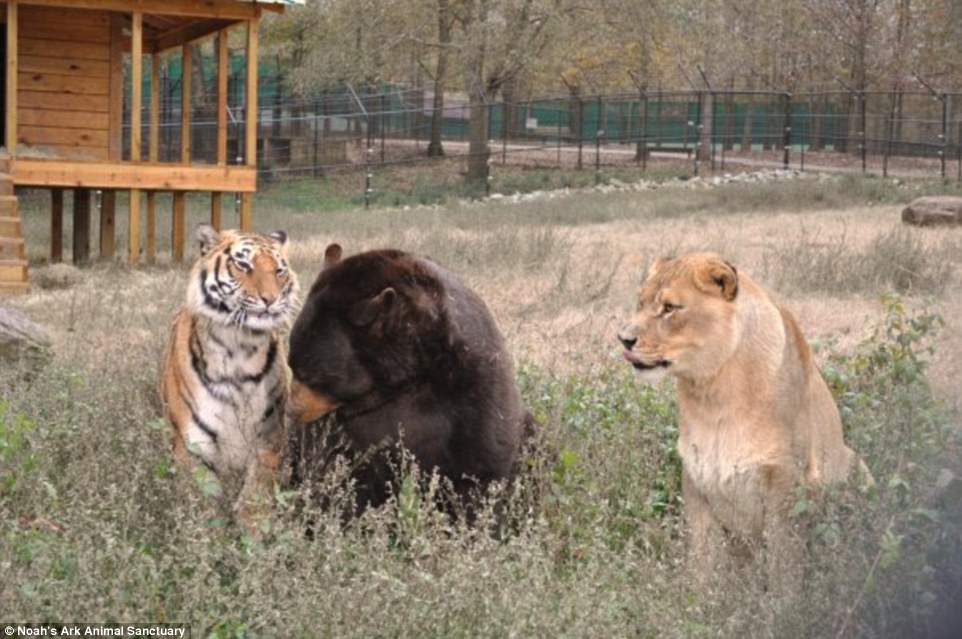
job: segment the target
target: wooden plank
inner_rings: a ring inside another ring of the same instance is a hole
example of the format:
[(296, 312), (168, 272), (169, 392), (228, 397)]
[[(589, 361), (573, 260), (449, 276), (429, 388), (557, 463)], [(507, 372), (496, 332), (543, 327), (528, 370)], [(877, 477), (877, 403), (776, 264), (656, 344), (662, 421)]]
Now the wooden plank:
[(252, 227), (252, 193), (241, 193), (240, 198), (239, 227), (242, 230), (250, 230)]
[(104, 11), (94, 11), (83, 9), (74, 9), (61, 6), (52, 7), (35, 6), (39, 4), (32, 1), (30, 5), (21, 6), (21, 22), (35, 22), (43, 24), (73, 24), (83, 26), (89, 26), (106, 25), (109, 20), (109, 14)]
[(21, 125), (37, 127), (52, 127), (66, 129), (84, 129), (104, 131), (108, 131), (109, 125), (108, 113), (89, 111), (73, 111), (38, 109), (21, 109), (17, 115)]
[(93, 77), (98, 78), (107, 76), (111, 66), (107, 61), (33, 56), (20, 56), (19, 65), (19, 72), (32, 73), (68, 75), (79, 77)]
[(149, 265), (155, 263), (156, 245), (156, 200), (154, 191), (147, 191), (146, 196), (146, 260)]
[(186, 194), (183, 192), (175, 192), (173, 196), (172, 235), (172, 260), (176, 263), (182, 263), (184, 258), (185, 232)]
[(41, 92), (53, 92), (62, 94), (83, 95), (109, 95), (109, 79), (105, 76), (101, 78), (79, 77), (68, 75), (19, 72), (18, 77), (20, 89)]
[(32, 37), (54, 41), (67, 42), (102, 43), (107, 41), (109, 37), (109, 27), (107, 23), (89, 24), (76, 24), (68, 22), (29, 21), (21, 18), (20, 25), (21, 32), (28, 34)]
[(6, 52), (7, 60), (5, 94), (5, 145), (8, 153), (12, 156), (16, 155), (17, 132), (18, 123), (17, 119), (18, 111), (18, 56), (20, 55), (18, 33), (18, 2), (7, 2), (6, 15), (7, 22), (6, 27)]
[(50, 261), (54, 263), (61, 262), (63, 258), (63, 189), (51, 189), (51, 238)]
[(22, 260), (4, 260), (0, 262), (0, 281), (7, 282), (27, 282), (27, 262)]
[(219, 31), (217, 38), (217, 129), (216, 154), (216, 162), (220, 165), (227, 165), (227, 142), (228, 132), (227, 128), (228, 88), (228, 59), (229, 55), (228, 46), (228, 33), (226, 29)]
[(222, 227), (222, 193), (216, 192), (211, 192), (211, 202), (210, 223), (218, 232)]
[(135, 10), (132, 15), (131, 27), (131, 126), (130, 159), (134, 162), (142, 161), (141, 144), (142, 89), (143, 21), (143, 13)]
[(181, 24), (156, 36), (151, 43), (158, 51), (162, 51), (192, 43), (232, 24), (230, 20), (205, 20), (201, 21)]
[[(233, 0), (138, 0), (134, 3), (129, 0), (82, 0), (70, 3), (77, 9), (120, 12), (130, 12), (133, 4), (140, 11), (148, 14), (206, 18), (227, 18), (240, 20), (255, 18), (260, 15), (261, 8), (253, 2), (237, 2)], [(63, 4), (63, 0), (30, 0), (31, 5), (50, 7), (58, 7)]]
[(55, 49), (51, 49), (55, 45), (51, 41), (39, 38), (22, 37), (19, 41), (21, 54), (36, 56), (49, 55), (52, 50), (56, 50), (60, 57), (106, 61), (109, 59), (109, 46), (107, 42), (97, 43), (58, 42)]
[(140, 234), (139, 230), (140, 216), (140, 191), (137, 189), (130, 189), (129, 206), (128, 237), (128, 265), (135, 265), (139, 258), (139, 248)]
[(101, 194), (100, 229), (100, 256), (104, 258), (113, 259), (115, 252), (115, 230), (116, 192), (111, 190), (104, 190)]
[(246, 84), (246, 103), (245, 162), (247, 166), (256, 167), (256, 159), (257, 123), (258, 113), (257, 109), (258, 81), (257, 73), (258, 69), (258, 23), (255, 19), (248, 22), (247, 37)]
[(236, 192), (253, 192), (256, 187), (256, 171), (251, 167), (230, 165), (226, 166), (165, 164), (94, 162), (77, 162), (23, 158), (17, 158), (12, 161), (11, 172), (16, 184), (24, 186), (51, 187), (79, 187), (125, 189), (211, 191)]
[(191, 156), (191, 94), (192, 60), (190, 44), (182, 46), (181, 83), (181, 162), (189, 165)]
[(160, 72), (160, 56), (157, 54), (152, 54), (151, 60), (150, 102), (149, 105), (150, 114), (148, 158), (150, 162), (157, 162), (159, 158), (159, 120), (160, 84), (159, 80)]
[(105, 156), (108, 143), (108, 135), (106, 130), (94, 130), (25, 126), (21, 126), (19, 130), (18, 143), (36, 146), (78, 147), (92, 147)]
[(23, 238), (0, 237), (0, 260), (20, 259), (19, 260), (25, 259), (24, 242)]
[(105, 95), (76, 95), (29, 91), (20, 91), (17, 96), (20, 109), (44, 108), (65, 110), (91, 111), (107, 113), (109, 109), (109, 97)]
[(125, 25), (125, 17), (118, 14), (112, 14), (110, 21), (111, 35), (110, 39), (109, 86), (109, 92), (107, 109), (108, 115), (108, 159), (118, 161), (122, 159), (123, 145), (124, 65), (123, 37)]
[(73, 260), (75, 264), (83, 264), (89, 261), (90, 252), (91, 190), (84, 188), (74, 189), (73, 210)]

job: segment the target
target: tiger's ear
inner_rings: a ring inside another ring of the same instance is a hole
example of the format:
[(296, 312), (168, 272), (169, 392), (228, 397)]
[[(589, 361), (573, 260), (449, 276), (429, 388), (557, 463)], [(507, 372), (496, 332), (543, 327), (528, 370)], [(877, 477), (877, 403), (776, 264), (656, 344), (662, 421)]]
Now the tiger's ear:
[(283, 230), (277, 230), (270, 233), (269, 237), (279, 242), (282, 248), (286, 247), (288, 244), (288, 240), (289, 240), (287, 232)]
[(387, 287), (374, 297), (356, 303), (351, 308), (348, 316), (351, 322), (358, 326), (366, 326), (370, 324), (379, 316), (389, 311), (393, 305), (397, 295), (395, 289), (391, 287)]
[(736, 268), (728, 262), (720, 259), (711, 259), (697, 268), (696, 275), (696, 281), (705, 292), (720, 294), (726, 301), (733, 301), (738, 294), (738, 276)]
[(195, 236), (198, 242), (201, 256), (206, 256), (213, 246), (218, 243), (219, 234), (214, 227), (206, 223), (202, 223), (198, 225)]
[(342, 255), (342, 249), (340, 245), (336, 243), (332, 243), (326, 248), (324, 258), (324, 270), (340, 262)]

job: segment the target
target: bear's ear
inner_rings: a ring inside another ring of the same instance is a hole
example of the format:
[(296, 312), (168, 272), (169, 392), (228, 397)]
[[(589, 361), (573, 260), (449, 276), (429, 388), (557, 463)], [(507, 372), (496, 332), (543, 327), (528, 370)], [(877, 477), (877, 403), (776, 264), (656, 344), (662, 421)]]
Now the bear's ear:
[(217, 230), (209, 224), (201, 223), (197, 227), (195, 236), (198, 242), (201, 256), (206, 256), (213, 246), (217, 244), (220, 236)]
[(389, 311), (393, 304), (397, 295), (395, 289), (391, 287), (387, 287), (374, 297), (358, 302), (352, 306), (349, 312), (349, 320), (357, 326), (366, 326), (370, 324), (379, 316)]
[(324, 270), (340, 262), (342, 255), (342, 247), (336, 243), (332, 243), (326, 248), (324, 258)]

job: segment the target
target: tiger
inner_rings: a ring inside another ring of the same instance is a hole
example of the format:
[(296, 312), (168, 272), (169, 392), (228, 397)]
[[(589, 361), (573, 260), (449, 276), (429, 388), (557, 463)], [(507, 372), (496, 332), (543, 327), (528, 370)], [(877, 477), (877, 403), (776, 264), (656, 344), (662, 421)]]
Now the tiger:
[(242, 518), (251, 513), (256, 501), (270, 497), (270, 489), (279, 472), (287, 440), (284, 419), (290, 376), (285, 357), (284, 337), (299, 309), (299, 281), (288, 261), (288, 235), (283, 230), (264, 235), (236, 230), (217, 231), (209, 224), (200, 224), (195, 232), (201, 254), (191, 268), (186, 294), (186, 304), (176, 313), (162, 363), (159, 388), (164, 414), (172, 429), (170, 436), (175, 461), (183, 468), (195, 467), (197, 458), (225, 485), (239, 487), (234, 509)]

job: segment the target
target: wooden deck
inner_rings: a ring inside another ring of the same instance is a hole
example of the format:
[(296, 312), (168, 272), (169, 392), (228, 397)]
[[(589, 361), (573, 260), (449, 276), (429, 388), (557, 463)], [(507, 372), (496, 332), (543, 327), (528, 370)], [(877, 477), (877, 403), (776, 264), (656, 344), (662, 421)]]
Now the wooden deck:
[(256, 170), (253, 166), (114, 162), (86, 162), (16, 158), (11, 161), (11, 173), (16, 186), (70, 188), (116, 189), (137, 189), (159, 191), (196, 191), (253, 193), (256, 189)]

